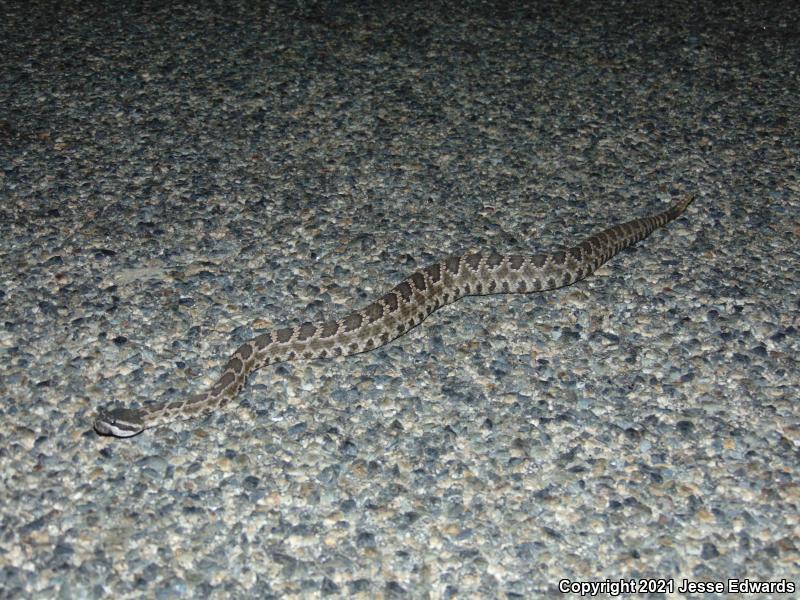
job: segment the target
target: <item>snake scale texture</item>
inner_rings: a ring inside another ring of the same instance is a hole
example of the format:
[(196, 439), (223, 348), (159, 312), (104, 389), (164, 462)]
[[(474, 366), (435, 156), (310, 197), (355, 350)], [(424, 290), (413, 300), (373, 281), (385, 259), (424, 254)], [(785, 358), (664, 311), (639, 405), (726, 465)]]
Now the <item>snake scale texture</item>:
[(205, 392), (184, 399), (143, 406), (139, 409), (117, 408), (100, 411), (93, 426), (99, 434), (120, 437), (130, 437), (144, 430), (182, 420), (202, 417), (223, 408), (237, 396), (250, 374), (265, 366), (286, 361), (347, 356), (375, 349), (406, 333), (439, 308), (465, 296), (513, 293), (531, 293), (568, 286), (588, 276), (609, 259), (679, 216), (694, 198), (690, 196), (678, 201), (662, 212), (614, 226), (591, 236), (572, 248), (535, 255), (506, 255), (480, 252), (448, 257), (413, 273), (377, 300), (365, 307), (351, 312), (339, 320), (317, 323), (306, 322), (297, 326), (268, 331), (242, 344), (230, 357), (217, 381)]

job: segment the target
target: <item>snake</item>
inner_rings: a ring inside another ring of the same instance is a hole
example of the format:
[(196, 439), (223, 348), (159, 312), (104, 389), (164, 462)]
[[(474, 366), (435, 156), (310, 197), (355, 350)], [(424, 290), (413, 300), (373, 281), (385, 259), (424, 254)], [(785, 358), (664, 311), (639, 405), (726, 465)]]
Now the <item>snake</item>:
[(353, 310), (340, 319), (315, 323), (309, 322), (265, 332), (245, 342), (231, 355), (218, 378), (207, 390), (180, 400), (158, 402), (137, 408), (121, 407), (100, 410), (94, 422), (94, 429), (98, 434), (123, 438), (135, 436), (145, 430), (185, 420), (205, 417), (222, 409), (237, 396), (252, 373), (266, 366), (287, 361), (332, 358), (352, 355), (376, 349), (403, 335), (420, 324), (433, 312), (466, 296), (533, 293), (569, 286), (585, 278), (618, 253), (640, 241), (682, 214), (695, 197), (689, 194), (674, 202), (663, 211), (615, 225), (592, 235), (575, 246), (546, 253), (523, 255), (476, 251), (450, 256), (414, 272), (376, 300), (365, 307)]

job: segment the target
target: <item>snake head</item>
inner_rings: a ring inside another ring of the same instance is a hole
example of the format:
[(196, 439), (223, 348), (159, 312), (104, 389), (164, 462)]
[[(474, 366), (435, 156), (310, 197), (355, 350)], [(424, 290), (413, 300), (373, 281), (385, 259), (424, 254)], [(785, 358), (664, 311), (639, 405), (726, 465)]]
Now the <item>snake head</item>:
[(132, 437), (142, 432), (145, 427), (139, 411), (131, 409), (117, 408), (119, 409), (101, 410), (94, 423), (94, 429), (98, 434), (117, 437)]

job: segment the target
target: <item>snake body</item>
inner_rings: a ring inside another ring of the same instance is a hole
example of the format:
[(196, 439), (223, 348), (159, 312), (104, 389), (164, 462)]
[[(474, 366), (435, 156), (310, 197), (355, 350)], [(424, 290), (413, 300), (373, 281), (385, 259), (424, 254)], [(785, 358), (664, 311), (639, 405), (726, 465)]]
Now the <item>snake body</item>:
[(531, 255), (506, 255), (478, 252), (449, 257), (414, 272), (377, 300), (365, 307), (351, 312), (339, 320), (317, 323), (306, 322), (297, 326), (268, 331), (244, 343), (231, 355), (218, 379), (207, 391), (181, 400), (162, 402), (137, 409), (117, 408), (100, 411), (93, 426), (99, 434), (120, 437), (130, 437), (144, 430), (178, 421), (205, 416), (226, 406), (240, 392), (250, 374), (265, 366), (286, 361), (347, 356), (375, 349), (408, 332), (436, 310), (465, 296), (513, 293), (531, 293), (568, 286), (588, 276), (609, 259), (679, 216), (694, 198), (690, 196), (678, 201), (662, 212), (620, 224), (595, 234), (569, 249)]

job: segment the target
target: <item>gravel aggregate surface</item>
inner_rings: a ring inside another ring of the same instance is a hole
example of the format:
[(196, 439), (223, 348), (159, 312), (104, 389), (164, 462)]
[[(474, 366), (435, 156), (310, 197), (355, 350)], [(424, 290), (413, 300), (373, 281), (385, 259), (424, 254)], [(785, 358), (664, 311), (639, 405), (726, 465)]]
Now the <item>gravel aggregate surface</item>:
[[(3, 4), (0, 37), (0, 598), (526, 598), (579, 596), (563, 584), (632, 581), (653, 587), (640, 597), (729, 598), (731, 590), (680, 594), (683, 581), (773, 583), (748, 597), (794, 598), (800, 581), (800, 340), (800, 6), (795, 2), (360, 2), (32, 2)], [(468, 298), (441, 309), (407, 335), (375, 351), (340, 360), (284, 363), (258, 372), (227, 411), (120, 440), (96, 435), (91, 424), (99, 408), (182, 398), (212, 383), (228, 356), (242, 342), (270, 328), (336, 317), (379, 296), (412, 271), (449, 254), (479, 249), (526, 253), (568, 246), (609, 225), (655, 212), (689, 192), (698, 196), (685, 214), (574, 286), (540, 294)]]

